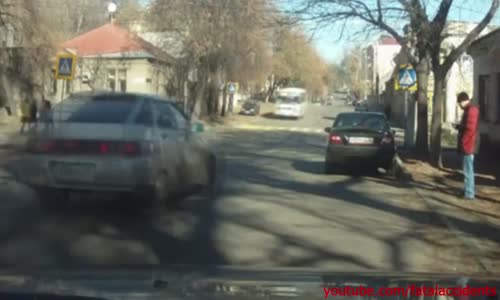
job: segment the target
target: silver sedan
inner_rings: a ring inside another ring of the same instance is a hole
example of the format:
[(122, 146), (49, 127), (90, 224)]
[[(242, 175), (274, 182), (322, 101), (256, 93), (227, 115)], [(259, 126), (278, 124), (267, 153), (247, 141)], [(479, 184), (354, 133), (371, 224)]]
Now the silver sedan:
[(138, 201), (145, 201), (145, 205), (161, 208), (172, 195), (199, 186), (210, 186), (215, 180), (216, 157), (214, 153), (198, 141), (192, 127), (200, 128), (200, 124), (193, 126), (188, 118), (173, 103), (165, 99), (149, 95), (125, 93), (97, 93), (99, 94), (70, 97), (54, 108), (55, 125), (44, 129), (30, 138), (27, 145), (27, 152), (20, 161), (16, 169), (18, 177), (43, 194), (40, 199), (53, 205), (56, 197), (46, 195), (56, 192), (115, 192), (136, 194)]

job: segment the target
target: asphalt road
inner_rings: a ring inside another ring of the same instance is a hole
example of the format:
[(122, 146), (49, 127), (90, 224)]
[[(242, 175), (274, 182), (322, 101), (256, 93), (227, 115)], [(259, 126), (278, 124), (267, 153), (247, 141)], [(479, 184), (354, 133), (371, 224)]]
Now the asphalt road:
[(26, 187), (0, 173), (0, 239), (0, 265), (7, 267), (56, 267), (136, 265), (203, 264), (231, 265), (261, 267), (310, 267), (341, 271), (380, 270), (450, 272), (458, 270), (466, 260), (466, 255), (447, 230), (424, 205), (413, 190), (404, 184), (381, 174), (322, 174), (326, 135), (321, 130), (330, 125), (338, 112), (353, 110), (339, 102), (332, 106), (326, 107), (310, 105), (304, 118), (300, 120), (279, 120), (268, 116), (252, 117), (238, 117), (237, 127), (217, 129), (213, 143), (219, 154), (218, 178), (215, 190), (188, 197), (177, 207), (166, 212), (159, 218), (141, 214), (116, 202), (111, 205), (72, 205), (59, 211), (45, 211), (39, 208), (37, 196)]

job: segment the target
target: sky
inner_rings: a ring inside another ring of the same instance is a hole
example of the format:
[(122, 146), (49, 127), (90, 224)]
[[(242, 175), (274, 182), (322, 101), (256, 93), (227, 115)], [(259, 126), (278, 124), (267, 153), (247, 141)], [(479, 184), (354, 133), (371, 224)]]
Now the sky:
[[(305, 24), (306, 31), (310, 33), (312, 42), (322, 57), (329, 63), (333, 63), (338, 62), (342, 59), (344, 52), (351, 48), (359, 47), (372, 41), (378, 38), (384, 32), (372, 33), (368, 36), (363, 36), (357, 35), (353, 38), (353, 33), (361, 31), (367, 26), (361, 21), (352, 21), (345, 27), (344, 34), (340, 39), (341, 26), (337, 24), (321, 29), (317, 29), (315, 24)], [(450, 12), (448, 20), (470, 22), (479, 22), (487, 11), (492, 0), (454, 0), (453, 6)], [(441, 0), (420, 0), (427, 3), (428, 13), (431, 19), (432, 18)], [(300, 2), (304, 0), (275, 0), (280, 8), (281, 7), (285, 10), (290, 10), (291, 3)], [(491, 24), (500, 26), (500, 12), (495, 15)], [(150, 0), (139, 0), (143, 5), (147, 4)], [(396, 27), (405, 24), (390, 24)], [(364, 0), (366, 4), (375, 0)]]
[[(357, 47), (372, 41), (382, 34), (382, 32), (366, 37), (346, 38), (345, 35), (349, 36), (349, 32), (356, 32), (363, 29), (364, 25), (360, 21), (348, 23), (349, 29), (342, 39), (339, 40), (341, 26), (337, 25), (319, 30), (314, 30), (314, 24), (310, 24), (305, 26), (312, 35), (312, 41), (320, 54), (327, 62), (331, 63), (340, 62), (344, 52), (350, 48)], [(490, 0), (455, 0), (449, 15), (449, 20), (460, 21), (476, 22), (480, 21), (489, 8)], [(434, 13), (440, 1), (436, 0), (430, 0), (428, 11), (431, 18)], [(492, 25), (500, 26), (500, 12), (493, 19)]]

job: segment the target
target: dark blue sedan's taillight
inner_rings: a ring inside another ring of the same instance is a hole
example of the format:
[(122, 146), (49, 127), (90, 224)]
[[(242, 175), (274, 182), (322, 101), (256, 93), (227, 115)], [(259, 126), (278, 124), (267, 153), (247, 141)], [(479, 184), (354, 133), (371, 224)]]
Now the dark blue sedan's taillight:
[(341, 136), (335, 135), (331, 135), (329, 139), (330, 143), (333, 144), (341, 144), (343, 143), (342, 138)]
[(393, 138), (390, 134), (386, 134), (386, 136), (385, 134), (381, 141), (381, 144), (392, 144), (393, 142)]

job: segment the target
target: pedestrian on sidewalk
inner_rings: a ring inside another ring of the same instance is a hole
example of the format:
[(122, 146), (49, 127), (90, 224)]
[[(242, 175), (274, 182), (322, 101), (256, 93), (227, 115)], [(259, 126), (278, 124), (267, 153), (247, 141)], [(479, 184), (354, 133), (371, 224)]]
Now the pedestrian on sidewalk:
[(458, 152), (462, 155), (463, 159), (464, 185), (464, 197), (469, 200), (473, 200), (475, 197), (475, 185), (474, 162), (474, 155), (478, 152), (479, 146), (478, 121), (479, 117), (479, 110), (477, 106), (473, 105), (469, 96), (466, 92), (462, 92), (457, 97), (457, 101), (460, 108), (464, 110), (460, 124), (458, 124), (454, 127), (458, 130)]
[(23, 134), (25, 129), (26, 125), (30, 123), (30, 103), (28, 98), (25, 98), (20, 104), (21, 120), (21, 124), (20, 133)]
[(40, 115), (40, 121), (44, 124), (44, 128), (46, 132), (47, 131), (53, 127), (53, 121), (52, 106), (50, 101), (46, 100), (44, 96), (42, 96), (42, 106), (40, 110), (39, 117)]
[(30, 104), (30, 125), (30, 129), (35, 130), (37, 129), (38, 115), (38, 109), (37, 104), (35, 99), (31, 99)]

